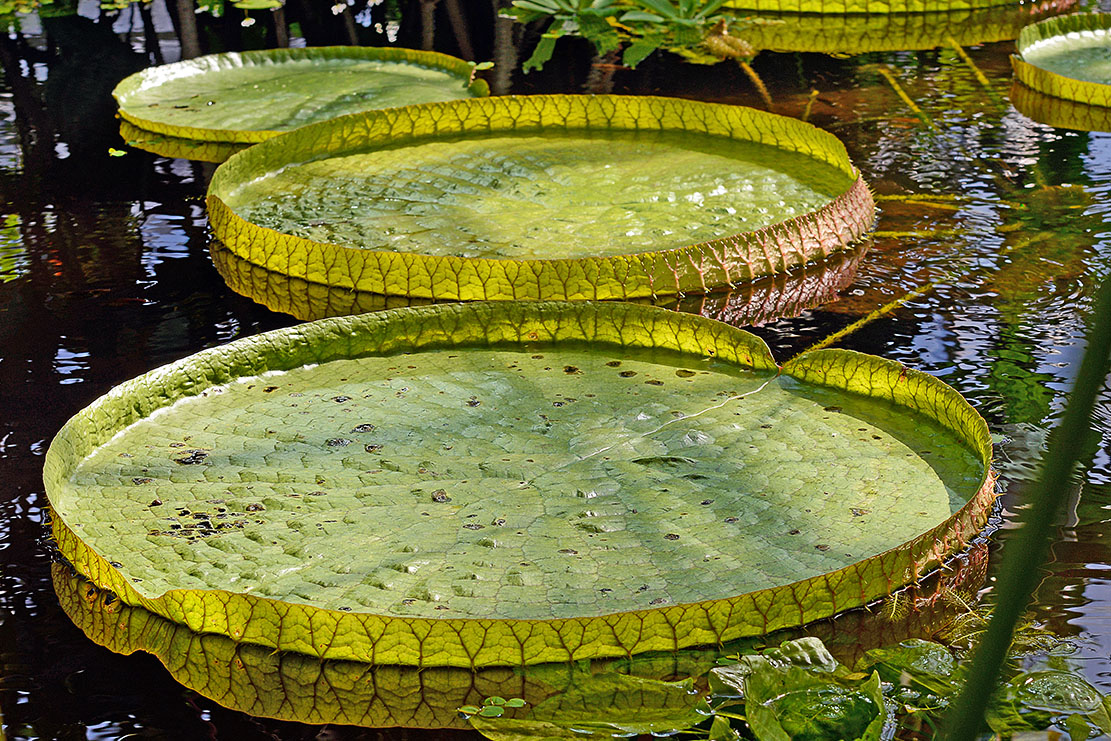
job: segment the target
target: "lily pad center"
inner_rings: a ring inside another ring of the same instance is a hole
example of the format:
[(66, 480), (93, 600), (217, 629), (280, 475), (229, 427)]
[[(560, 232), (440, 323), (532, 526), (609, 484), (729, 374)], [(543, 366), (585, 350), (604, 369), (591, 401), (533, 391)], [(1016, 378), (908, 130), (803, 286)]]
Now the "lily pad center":
[(613, 256), (675, 248), (750, 231), (822, 208), (852, 185), (853, 178), (844, 171), (800, 153), (751, 142), (685, 132), (575, 131), (455, 138), (320, 159), (277, 169), (237, 187), (226, 203), (243, 218), (260, 226), (322, 242), (364, 249), (471, 258), (547, 259)]

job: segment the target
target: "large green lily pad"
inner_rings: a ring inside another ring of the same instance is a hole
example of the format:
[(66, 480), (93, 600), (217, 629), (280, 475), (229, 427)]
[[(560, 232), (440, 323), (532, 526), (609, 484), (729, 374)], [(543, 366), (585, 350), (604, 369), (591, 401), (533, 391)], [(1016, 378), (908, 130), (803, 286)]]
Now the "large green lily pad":
[(1053, 97), (1093, 106), (1111, 107), (1111, 13), (1079, 13), (1045, 20), (1024, 28), (1017, 41), (1018, 55), (1012, 55), (1011, 61), (1017, 80), (1031, 89)]
[(965, 46), (1014, 39), (1023, 27), (1051, 13), (1060, 12), (1061, 3), (1055, 0), (1047, 2), (930, 12), (851, 13), (847, 14), (815, 12), (789, 13), (759, 12), (751, 16), (761, 21), (730, 32), (760, 50), (841, 54), (856, 54), (886, 51), (930, 49), (955, 43)]
[(847, 14), (870, 15), (955, 12), (994, 7), (1015, 6), (1013, 0), (726, 0), (725, 7), (740, 11), (753, 12), (800, 13), (815, 14)]
[(232, 147), (202, 149), (202, 142), (218, 142), (232, 145), (259, 142), (298, 127), (359, 111), (488, 95), (486, 82), (471, 80), (473, 64), (439, 53), (376, 47), (324, 47), (217, 54), (150, 68), (125, 78), (113, 91), (123, 120), (145, 133), (146, 137), (129, 136), (140, 144), (148, 140), (163, 147), (176, 143), (182, 153), (193, 150), (211, 160), (214, 153), (230, 156)]
[(235, 255), (274, 271), (316, 283), (386, 295), (439, 299), (562, 299), (643, 297), (733, 285), (807, 264), (846, 247), (873, 223), (873, 199), (837, 138), (803, 122), (745, 108), (672, 99), (623, 96), (530, 96), (475, 99), (355, 115), (307, 127), (239, 154), (218, 169), (209, 188), (208, 205), (213, 232)]
[(322, 321), (269, 333), (203, 352), (119, 386), (69, 421), (48, 450), (44, 476), (59, 553), (99, 586), (195, 631), (322, 657), (397, 664), (471, 666), (562, 661), (715, 643), (802, 623), (871, 601), (912, 580), (960, 547), (982, 527), (993, 499), (986, 425), (958, 395), (936, 379), (887, 361), (843, 351), (811, 352), (778, 370), (762, 340), (727, 325), (651, 307), (616, 303), (493, 303), (419, 307)]

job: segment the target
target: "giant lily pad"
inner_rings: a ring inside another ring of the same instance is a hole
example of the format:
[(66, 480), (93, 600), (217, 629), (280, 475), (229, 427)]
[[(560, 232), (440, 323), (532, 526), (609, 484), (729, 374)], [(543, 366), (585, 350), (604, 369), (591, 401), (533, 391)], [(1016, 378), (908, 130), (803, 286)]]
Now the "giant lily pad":
[[(486, 82), (471, 80), (473, 64), (443, 54), (392, 48), (326, 47), (216, 54), (147, 69), (126, 78), (113, 90), (123, 121), (139, 130), (123, 129), (124, 136), (142, 146), (149, 140), (157, 152), (194, 153), (213, 162), (216, 155), (229, 156), (234, 150), (308, 124), (359, 111), (488, 95)], [(203, 148), (205, 142), (224, 145)]]
[(803, 122), (745, 108), (672, 99), (623, 96), (532, 96), (476, 99), (358, 114), (307, 127), (236, 155), (217, 170), (209, 189), (208, 208), (214, 233), (234, 254), (271, 270), (316, 283), (386, 295), (439, 299), (563, 299), (644, 297), (732, 285), (804, 265), (845, 248), (871, 225), (874, 207), (870, 194), (837, 138)]
[(1045, 20), (1023, 29), (1017, 41), (1018, 55), (1012, 55), (1011, 61), (1017, 80), (1027, 87), (1053, 97), (1093, 106), (1111, 107), (1111, 13), (1080, 13)]
[(953, 44), (970, 45), (1015, 39), (1023, 27), (1044, 16), (1061, 11), (1062, 3), (1057, 0), (1049, 0), (1045, 2), (947, 11), (925, 12), (856, 13), (846, 14), (816, 12), (788, 13), (759, 12), (752, 17), (763, 22), (749, 24), (732, 32), (758, 50), (816, 52), (832, 54), (857, 54), (873, 52), (930, 49)]
[(233, 154), (250, 146), (250, 143), (230, 142), (183, 138), (155, 132), (137, 127), (125, 120), (120, 120), (120, 136), (127, 145), (164, 157), (186, 159), (220, 164)]
[(647, 306), (599, 302), (495, 302), (420, 307), (326, 320), (268, 333), (205, 351), (125, 383), (70, 419), (49, 447), (44, 474), (58, 552), (94, 583), (192, 630), (321, 657), (391, 664), (481, 666), (612, 656), (714, 643), (800, 624), (866, 603), (913, 580), (971, 539), (985, 521), (993, 499), (986, 425), (957, 393), (932, 377), (880, 359), (834, 350), (809, 353), (778, 370), (762, 340), (725, 324)]
[(726, 0), (724, 7), (741, 11), (820, 14), (866, 14), (871, 15), (956, 12), (995, 7), (1014, 6), (1013, 0)]

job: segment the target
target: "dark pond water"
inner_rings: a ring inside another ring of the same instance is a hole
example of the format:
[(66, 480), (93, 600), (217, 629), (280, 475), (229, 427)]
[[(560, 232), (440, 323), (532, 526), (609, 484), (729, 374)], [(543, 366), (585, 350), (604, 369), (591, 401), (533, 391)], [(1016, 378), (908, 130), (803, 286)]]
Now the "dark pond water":
[[(26, 23), (23, 35), (0, 38), (3, 67), (0, 106), (0, 454), (5, 487), (0, 499), (0, 709), (7, 738), (415, 738), (427, 731), (367, 730), (269, 720), (230, 710), (179, 684), (151, 655), (118, 656), (90, 641), (63, 613), (52, 585), (40, 469), (50, 440), (66, 419), (115, 384), (200, 349), (296, 322), (230, 290), (212, 263), (202, 197), (210, 167), (133, 152), (114, 158), (107, 150), (119, 146), (108, 93), (117, 78), (150, 62), (138, 17), (96, 24), (97, 4), (81, 4), (81, 16)], [(728, 296), (688, 297), (681, 306), (740, 323), (788, 309), (797, 317), (767, 321), (758, 330), (781, 360), (899, 300), (836, 345), (892, 358), (936, 374), (965, 394), (1005, 440), (998, 459), (1006, 488), (998, 521), (1005, 530), (1022, 503), (1024, 483), (1078, 365), (1093, 290), (1111, 271), (1111, 135), (1053, 128), (1034, 122), (1008, 104), (1011, 42), (974, 44), (965, 49), (987, 84), (950, 44), (930, 51), (884, 52), (837, 58), (814, 54), (763, 54), (755, 66), (770, 88), (776, 112), (809, 119), (841, 137), (875, 191), (882, 213), (866, 253), (828, 268)], [(1086, 470), (1071, 489), (1033, 612), (1036, 619), (1071, 642), (1067, 661), (1104, 692), (1111, 692), (1111, 388), (1105, 386), (1085, 458)], [(616, 71), (611, 81), (616, 92), (667, 94), (761, 106), (761, 101), (736, 66), (696, 67), (653, 57), (634, 72)], [(572, 43), (542, 74), (513, 78), (514, 90), (574, 92), (609, 72), (590, 68), (588, 50)], [(392, 696), (416, 723), (457, 700), (430, 675), (378, 679), (379, 699)], [(921, 600), (900, 631), (928, 635), (935, 603)], [(858, 614), (817, 632), (845, 636), (872, 631)], [(164, 16), (156, 12), (162, 57), (172, 61), (179, 52)], [(889, 77), (921, 108), (919, 116), (899, 97)], [(446, 35), (436, 41), (455, 52), (455, 41)], [(452, 686), (473, 682), (457, 676), (442, 680)]]

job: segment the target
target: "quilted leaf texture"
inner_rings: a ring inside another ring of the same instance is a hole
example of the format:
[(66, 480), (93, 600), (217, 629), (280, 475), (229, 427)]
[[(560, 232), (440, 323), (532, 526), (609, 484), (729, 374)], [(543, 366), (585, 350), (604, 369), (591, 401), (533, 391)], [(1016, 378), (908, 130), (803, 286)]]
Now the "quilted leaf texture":
[(474, 667), (611, 657), (717, 643), (801, 624), (870, 602), (914, 580), (960, 548), (983, 526), (994, 497), (987, 426), (957, 393), (932, 377), (874, 357), (834, 350), (806, 354), (779, 371), (761, 339), (722, 323), (653, 307), (612, 302), (491, 302), (414, 307), (320, 321), (244, 339), (165, 366), (114, 389), (70, 420), (50, 446), (44, 474), (59, 553), (96, 585), (188, 629), (278, 650), (379, 664)]

